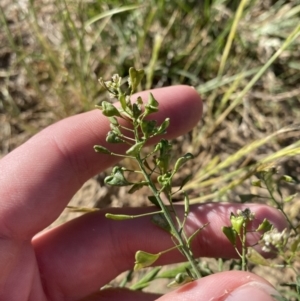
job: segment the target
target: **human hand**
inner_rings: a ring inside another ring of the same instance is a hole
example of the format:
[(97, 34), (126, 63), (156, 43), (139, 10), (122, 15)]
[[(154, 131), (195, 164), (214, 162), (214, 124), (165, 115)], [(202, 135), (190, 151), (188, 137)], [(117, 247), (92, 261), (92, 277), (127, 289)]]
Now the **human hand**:
[[(122, 272), (132, 268), (136, 251), (140, 249), (155, 253), (173, 246), (169, 235), (151, 223), (147, 217), (121, 222), (112, 221), (105, 218), (105, 210), (85, 215), (54, 229), (38, 234), (55, 220), (66, 206), (71, 198), (86, 180), (115, 163), (116, 159), (110, 156), (95, 154), (92, 146), (96, 144), (105, 145), (105, 137), (109, 127), (107, 121), (98, 110), (65, 119), (45, 129), (5, 157), (0, 162), (0, 301), (23, 301), (98, 300), (147, 301), (158, 299), (159, 295), (116, 289), (98, 290)], [(264, 280), (253, 274), (235, 271), (216, 274), (193, 282), (163, 296), (158, 300), (228, 300), (272, 300), (270, 294), (275, 293), (274, 289)], [(192, 206), (188, 227), (191, 232), (207, 222), (208, 226), (204, 228), (194, 241), (195, 254), (199, 256), (222, 257), (236, 257), (235, 251), (221, 231), (221, 227), (227, 223), (230, 212), (245, 208), (245, 205), (229, 204), (208, 204)], [(152, 91), (160, 103), (160, 110), (156, 117), (160, 122), (167, 116), (173, 121), (168, 129), (167, 138), (174, 138), (192, 129), (201, 117), (202, 105), (196, 91), (185, 85), (169, 88), (159, 89)], [(256, 215), (255, 223), (259, 224), (264, 218), (269, 219), (278, 229), (286, 228), (285, 220), (277, 210), (262, 205), (247, 205)], [(160, 258), (157, 264), (166, 264), (182, 260), (181, 253), (174, 251)], [(152, 209), (146, 208), (121, 208), (108, 211), (113, 213), (134, 214), (141, 213)], [(144, 92), (142, 98), (147, 97), (149, 92)]]

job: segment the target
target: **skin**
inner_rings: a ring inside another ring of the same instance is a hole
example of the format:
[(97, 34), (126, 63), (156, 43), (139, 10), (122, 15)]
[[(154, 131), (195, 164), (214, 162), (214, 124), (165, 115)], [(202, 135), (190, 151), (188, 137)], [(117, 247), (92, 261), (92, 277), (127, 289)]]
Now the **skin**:
[[(132, 268), (136, 251), (140, 249), (155, 253), (173, 246), (169, 235), (151, 223), (149, 217), (120, 222), (112, 221), (105, 218), (106, 210), (84, 215), (52, 230), (41, 232), (57, 218), (66, 206), (71, 198), (86, 180), (115, 163), (117, 159), (106, 155), (97, 154), (92, 150), (95, 144), (106, 146), (105, 137), (110, 125), (98, 109), (65, 119), (45, 129), (3, 158), (0, 163), (0, 300), (20, 301), (107, 300), (156, 300), (159, 295), (116, 289), (103, 290), (99, 292), (99, 288), (124, 271)], [(225, 204), (205, 204), (192, 207), (186, 231), (191, 233), (208, 221), (208, 226), (196, 237), (193, 247), (197, 256), (225, 257), (230, 258), (236, 256), (235, 251), (221, 232), (221, 226), (227, 225), (230, 212), (249, 207), (249, 205)], [(165, 138), (174, 138), (183, 134), (192, 129), (202, 116), (202, 102), (194, 89), (186, 86), (176, 86), (152, 91), (160, 103), (160, 112), (153, 116), (161, 123), (165, 117), (171, 117), (171, 125)], [(228, 287), (232, 290), (254, 279), (266, 283), (263, 279), (249, 273), (239, 272), (226, 272), (204, 278), (164, 296), (159, 300), (177, 300), (178, 296), (184, 300), (207, 300), (221, 296)], [(283, 216), (275, 209), (260, 205), (251, 205), (250, 209), (256, 213), (255, 224), (259, 224), (264, 218), (268, 218), (279, 230), (286, 227)], [(173, 251), (159, 260), (157, 265), (183, 261), (183, 257), (179, 252)], [(134, 214), (146, 212), (153, 209), (147, 208), (121, 208), (108, 211), (112, 213)], [(138, 94), (145, 99), (149, 96), (149, 91)], [(219, 291), (212, 285), (217, 279)]]

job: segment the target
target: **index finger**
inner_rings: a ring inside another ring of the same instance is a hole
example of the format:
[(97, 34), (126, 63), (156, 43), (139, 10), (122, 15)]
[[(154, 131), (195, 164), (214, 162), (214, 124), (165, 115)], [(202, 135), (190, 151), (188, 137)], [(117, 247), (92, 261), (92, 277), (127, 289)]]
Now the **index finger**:
[[(65, 207), (70, 199), (86, 180), (113, 164), (117, 160), (110, 156), (96, 154), (93, 149), (94, 144), (105, 145), (106, 134), (109, 130), (108, 120), (99, 111), (95, 110), (65, 119), (45, 129), (5, 157), (0, 162), (0, 201), (0, 230), (5, 237), (17, 236), (26, 239), (30, 238), (54, 221)], [(200, 119), (202, 112), (202, 104), (196, 91), (188, 86), (174, 86), (151, 91), (160, 103), (160, 111), (153, 116), (161, 123), (168, 116), (171, 120), (171, 124), (168, 129), (167, 138), (173, 138), (191, 130)], [(147, 98), (150, 93), (146, 91), (139, 94), (143, 98)], [(125, 151), (124, 147), (118, 147), (118, 152)]]

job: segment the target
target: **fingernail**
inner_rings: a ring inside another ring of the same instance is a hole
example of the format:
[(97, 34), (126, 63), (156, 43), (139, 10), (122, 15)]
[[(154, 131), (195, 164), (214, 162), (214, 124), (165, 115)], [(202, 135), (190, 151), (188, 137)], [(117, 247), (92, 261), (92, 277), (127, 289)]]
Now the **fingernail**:
[(258, 282), (254, 282), (254, 281), (243, 285), (237, 288), (236, 290), (232, 291), (224, 301), (241, 301), (239, 300), (248, 301), (276, 301), (276, 300), (273, 296), (279, 296), (279, 293), (272, 287), (271, 286), (264, 283)]

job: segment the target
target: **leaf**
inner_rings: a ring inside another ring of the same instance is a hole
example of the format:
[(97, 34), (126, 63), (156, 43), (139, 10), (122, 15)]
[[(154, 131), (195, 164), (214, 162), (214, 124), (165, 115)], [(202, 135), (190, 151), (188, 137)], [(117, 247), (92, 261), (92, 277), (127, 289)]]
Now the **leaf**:
[(126, 152), (127, 155), (135, 157), (139, 154), (141, 150), (144, 145), (145, 142), (143, 141), (141, 142), (139, 142), (130, 147)]
[(226, 226), (222, 227), (222, 231), (233, 246), (236, 246), (236, 232), (231, 228), (233, 227), (224, 227)]
[(294, 194), (289, 196), (286, 197), (286, 199), (285, 197), (283, 201), (286, 203), (291, 201), (295, 199), (294, 198), (299, 194), (297, 193)]
[(114, 167), (112, 172), (111, 175), (112, 176), (107, 176), (104, 180), (105, 184), (107, 184), (113, 186), (126, 186), (134, 184), (129, 182), (124, 178), (123, 171), (121, 167)]
[(147, 182), (138, 182), (140, 183), (136, 183), (129, 189), (128, 193), (131, 194), (137, 191), (143, 187), (147, 185)]
[(233, 214), (231, 214), (230, 219), (232, 225), (232, 229), (236, 231), (237, 234), (240, 234), (243, 226), (244, 226), (245, 222), (245, 217), (243, 216), (236, 216)]
[(247, 258), (249, 261), (255, 264), (266, 266), (271, 266), (271, 263), (260, 254), (253, 248), (248, 247), (250, 248), (248, 248)]
[(187, 273), (181, 273), (177, 274), (174, 280), (170, 283), (167, 286), (172, 288), (180, 286), (190, 282), (194, 281), (194, 278), (190, 277)]
[(166, 129), (169, 127), (170, 123), (170, 118), (166, 118), (163, 123), (159, 126), (156, 133), (155, 133), (156, 135), (160, 134), (164, 134), (166, 133)]
[(135, 257), (135, 263), (134, 270), (137, 271), (145, 267), (147, 267), (151, 265), (156, 261), (158, 260), (161, 255), (161, 253), (153, 254), (142, 251), (141, 252), (140, 250), (136, 252)]
[(121, 115), (116, 107), (112, 104), (106, 101), (103, 101), (101, 104), (102, 111), (103, 115), (107, 116), (108, 117), (112, 117), (114, 116), (121, 117)]
[(239, 195), (239, 197), (242, 203), (251, 202), (253, 199), (261, 197), (259, 195), (251, 194), (241, 194), (243, 195)]
[(110, 131), (107, 133), (106, 140), (109, 143), (123, 143), (122, 139), (121, 139), (115, 131)]
[(199, 228), (189, 237), (187, 242), (189, 246), (190, 246), (190, 245), (199, 232), (205, 228), (209, 223), (204, 224), (202, 227)]
[(145, 140), (146, 139), (150, 136), (154, 134), (156, 130), (156, 120), (152, 120), (148, 121), (147, 120), (143, 120), (141, 123), (141, 129), (144, 135)]
[(141, 81), (144, 76), (144, 70), (142, 69), (138, 70), (132, 67), (129, 70), (129, 85), (131, 88), (131, 93), (134, 93), (136, 90)]
[(154, 224), (158, 226), (169, 233), (171, 233), (171, 228), (168, 222), (165, 217), (161, 212), (160, 214), (156, 214), (152, 216), (151, 220)]
[(162, 278), (171, 279), (175, 278), (177, 274), (181, 272), (185, 272), (187, 268), (190, 268), (191, 266), (189, 262), (186, 262), (172, 269), (170, 269), (160, 272), (157, 278)]
[(162, 267), (157, 267), (153, 268), (136, 283), (131, 286), (130, 287), (131, 290), (140, 290), (148, 286), (151, 281), (155, 279), (158, 273), (160, 272), (161, 268)]
[(110, 151), (106, 148), (102, 146), (98, 145), (95, 145), (94, 148), (95, 152), (105, 154), (111, 154), (111, 151)]
[(157, 207), (160, 208), (160, 206), (155, 196), (148, 196), (148, 200)]
[(180, 167), (188, 161), (194, 158), (194, 156), (190, 153), (185, 154), (184, 156), (179, 158), (176, 162), (172, 173), (174, 174), (175, 173), (179, 170)]
[(154, 97), (152, 93), (150, 93), (149, 96), (148, 102), (145, 106), (145, 116), (149, 116), (147, 115), (157, 112), (158, 110), (159, 103), (158, 102)]
[(261, 224), (260, 224), (256, 230), (257, 231), (261, 231), (266, 232), (272, 229), (273, 225), (265, 218)]
[(179, 189), (180, 191), (182, 189), (187, 182), (191, 179), (193, 175), (191, 174), (188, 175), (182, 180), (181, 185)]
[(116, 214), (106, 213), (105, 216), (106, 218), (114, 220), (119, 220), (117, 221), (124, 220), (133, 219), (134, 217), (130, 215)]

